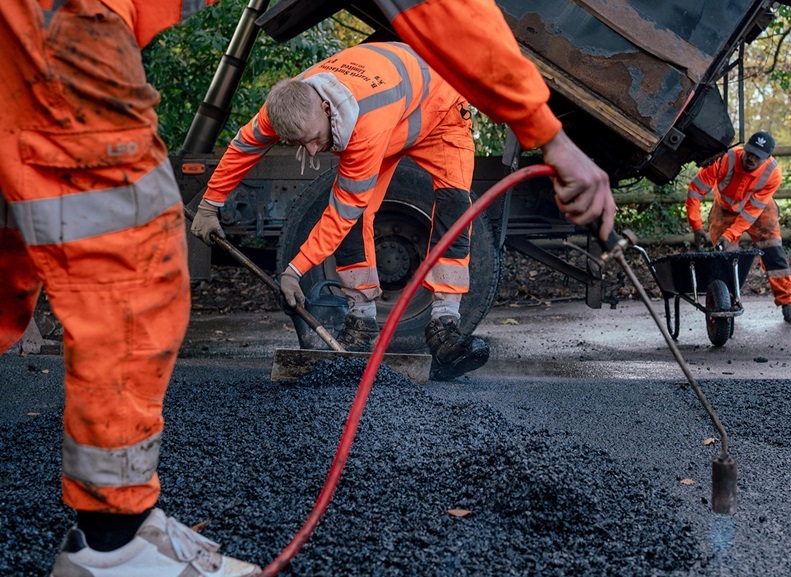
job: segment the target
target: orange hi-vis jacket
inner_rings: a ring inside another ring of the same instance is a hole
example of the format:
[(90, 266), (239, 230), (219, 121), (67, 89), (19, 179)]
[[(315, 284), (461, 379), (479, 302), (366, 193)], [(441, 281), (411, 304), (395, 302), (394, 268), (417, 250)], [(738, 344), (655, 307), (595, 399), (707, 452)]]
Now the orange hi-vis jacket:
[(0, 53), (5, 58), (0, 70), (0, 179), (0, 352), (8, 348), (24, 332), (43, 284), (54, 311), (64, 326), (65, 396), (62, 471), (64, 501), (73, 509), (136, 514), (154, 505), (160, 492), (156, 468), (163, 425), (162, 402), (189, 316), (189, 284), (182, 200), (163, 144), (157, 133), (158, 93), (147, 81), (139, 50), (160, 31), (179, 22), (212, 0), (12, 0), (0, 2)]
[(501, 11), (492, 0), (411, 0), (407, 2), (396, 0), (375, 0), (401, 37), (435, 70), (471, 103), (496, 122), (509, 124), (523, 148), (528, 150), (542, 146), (554, 137), (561, 129), (561, 124), (548, 107), (549, 90), (535, 65), (523, 55), (516, 40)]
[[(452, 109), (463, 101), (461, 96), (406, 45), (399, 43), (370, 43), (349, 48), (317, 64), (297, 77), (315, 88), (323, 100), (330, 102), (333, 143), (331, 152), (339, 156), (338, 174), (334, 184), (328, 207), (291, 264), (303, 274), (333, 253), (371, 202), (384, 159), (400, 156), (427, 137)], [(245, 175), (279, 138), (269, 123), (265, 103), (258, 113), (235, 137), (210, 181), (204, 199), (220, 206)]]
[(689, 185), (686, 203), (688, 221), (693, 231), (702, 230), (701, 202), (710, 192), (714, 192), (714, 200), (726, 211), (737, 215), (733, 222), (722, 235), (731, 243), (737, 243), (744, 232), (752, 226), (773, 198), (782, 181), (782, 173), (777, 161), (771, 156), (752, 172), (746, 172), (742, 166), (743, 148), (738, 147), (730, 150), (710, 165), (701, 169)]

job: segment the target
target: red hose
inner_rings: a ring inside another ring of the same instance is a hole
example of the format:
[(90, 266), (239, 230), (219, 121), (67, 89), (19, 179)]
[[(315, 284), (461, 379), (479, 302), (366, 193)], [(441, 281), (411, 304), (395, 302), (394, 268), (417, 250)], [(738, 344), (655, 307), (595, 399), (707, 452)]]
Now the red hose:
[(327, 508), (339, 481), (347, 460), (363, 410), (385, 352), (394, 334), (401, 317), (407, 305), (433, 266), (462, 232), (498, 197), (512, 187), (525, 180), (536, 177), (556, 175), (554, 169), (547, 165), (533, 165), (516, 171), (502, 179), (481, 196), (454, 224), (430, 252), (418, 268), (413, 277), (400, 296), (388, 317), (359, 384), (336, 454), (326, 480), (312, 511), (301, 528), (291, 541), (275, 559), (264, 569), (261, 575), (267, 577), (277, 575), (281, 569), (285, 567), (307, 541)]

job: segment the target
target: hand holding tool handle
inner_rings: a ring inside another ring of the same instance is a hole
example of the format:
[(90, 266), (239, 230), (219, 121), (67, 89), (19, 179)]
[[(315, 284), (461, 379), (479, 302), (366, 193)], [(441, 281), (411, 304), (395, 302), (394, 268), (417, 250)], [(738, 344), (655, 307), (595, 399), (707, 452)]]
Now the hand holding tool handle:
[[(281, 295), (281, 289), (279, 284), (256, 265), (245, 255), (231, 243), (214, 232), (211, 232), (211, 240), (256, 276), (277, 295)], [(345, 352), (344, 348), (299, 301), (293, 309), (305, 322), (331, 349), (337, 352)], [(195, 213), (185, 205), (184, 211), (187, 218), (192, 221), (195, 217)]]
[(589, 232), (594, 236), (601, 246), (604, 251), (610, 252), (618, 246), (620, 239), (619, 235), (614, 230), (611, 230), (606, 240), (601, 240), (599, 234), (602, 224), (601, 218), (598, 218), (587, 225)]

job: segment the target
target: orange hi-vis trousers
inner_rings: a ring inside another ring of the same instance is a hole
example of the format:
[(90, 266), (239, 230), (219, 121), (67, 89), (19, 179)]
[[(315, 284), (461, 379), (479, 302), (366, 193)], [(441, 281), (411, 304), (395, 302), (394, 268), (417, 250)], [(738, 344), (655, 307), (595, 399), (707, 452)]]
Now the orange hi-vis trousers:
[(45, 12), (36, 3), (16, 1), (0, 3), (0, 51), (6, 58), (0, 70), (0, 108), (0, 346), (0, 352), (14, 343), (26, 328), (42, 285), (64, 330), (65, 394), (62, 471), (64, 502), (76, 510), (137, 514), (154, 505), (160, 492), (156, 471), (163, 423), (162, 403), (189, 317), (189, 286), (184, 219), (179, 192), (163, 145), (156, 133), (158, 93), (147, 83), (137, 42), (127, 23), (100, 0), (71, 0)]
[[(388, 157), (383, 160), (369, 205), (335, 252), (337, 271), (344, 293), (354, 300), (373, 300), (381, 294), (377, 272), (374, 237), (374, 218), (381, 205), (398, 163), (403, 156), (408, 156), (431, 175), (435, 194), (429, 250), (438, 243), (444, 234), (469, 207), (474, 160), (474, 146), (470, 131), (470, 121), (463, 117), (464, 105), (458, 105), (450, 109), (431, 134), (405, 151), (404, 155)], [(422, 285), (434, 293), (441, 293), (451, 300), (458, 300), (469, 291), (470, 225), (466, 233), (459, 236), (431, 270)]]
[[(750, 227), (746, 231), (757, 248), (764, 252), (761, 258), (761, 264), (768, 277), (769, 284), (774, 296), (774, 303), (779, 306), (791, 303), (791, 269), (783, 247), (779, 219), (779, 212), (776, 202), (772, 199)], [(710, 228), (709, 232), (712, 242), (716, 242), (734, 222), (739, 215), (724, 208), (717, 202), (713, 202), (709, 217)]]

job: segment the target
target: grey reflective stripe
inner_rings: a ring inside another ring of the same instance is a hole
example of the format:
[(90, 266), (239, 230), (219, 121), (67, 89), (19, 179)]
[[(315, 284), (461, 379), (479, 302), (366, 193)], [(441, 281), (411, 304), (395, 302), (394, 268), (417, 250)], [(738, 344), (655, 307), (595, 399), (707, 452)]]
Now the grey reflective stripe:
[(758, 248), (763, 248), (778, 247), (782, 246), (782, 241), (781, 237), (776, 239), (771, 239), (761, 240), (755, 243)]
[(456, 265), (435, 264), (426, 277), (426, 282), (437, 284), (445, 284), (460, 287), (469, 288), (469, 268)]
[(399, 13), (407, 10), (415, 6), (422, 4), (428, 0), (374, 0), (380, 9), (391, 23)]
[(375, 185), (379, 175), (375, 175), (363, 180), (354, 180), (338, 175), (336, 183), (338, 187), (344, 191), (354, 194), (358, 194), (372, 189)]
[(404, 64), (400, 58), (391, 52), (376, 46), (363, 44), (358, 47), (374, 51), (388, 59), (393, 64), (401, 78), (401, 82), (394, 87), (383, 92), (362, 99), (358, 101), (360, 112), (361, 115), (397, 101), (403, 98), (405, 99), (404, 112), (408, 107), (406, 100), (407, 96), (412, 94), (411, 82)]
[(258, 144), (251, 144), (244, 141), (241, 136), (241, 130), (236, 135), (231, 144), (238, 150), (246, 154), (254, 154), (262, 156), (265, 155), (274, 144), (275, 139), (270, 139), (270, 143), (266, 143), (262, 141)]
[[(736, 154), (734, 150), (730, 149), (727, 154), (727, 169), (725, 177), (719, 182), (718, 188), (721, 194), (724, 189), (728, 186), (732, 178), (734, 172), (734, 168), (736, 160)], [(731, 204), (733, 204), (733, 198), (728, 197), (723, 194), (722, 197), (727, 200)]]
[(408, 127), (408, 133), (406, 141), (402, 150), (410, 148), (416, 141), (420, 133), (422, 126), (422, 105), (428, 95), (430, 79), (430, 72), (427, 67), (422, 69), (422, 73), (424, 85), (424, 90), (417, 108), (407, 117)]
[(342, 287), (351, 288), (358, 290), (364, 290), (359, 287), (379, 287), (379, 282), (378, 271), (376, 267), (365, 267), (361, 268), (346, 269), (337, 272)]
[(58, 244), (75, 241), (121, 231), (146, 224), (161, 215), (168, 209), (181, 202), (181, 196), (169, 160), (164, 161), (132, 185), (78, 193), (56, 197), (8, 203), (27, 246)]
[(44, 24), (45, 28), (48, 28), (54, 15), (56, 11), (62, 7), (66, 0), (54, 0), (50, 9), (46, 9), (42, 10), (43, 15), (44, 19)]
[(763, 210), (767, 205), (756, 200), (753, 197), (754, 193), (763, 189), (772, 172), (777, 166), (777, 162), (773, 159), (764, 169), (758, 180), (753, 187), (748, 193), (740, 202), (736, 208), (736, 212), (740, 213), (745, 219), (752, 223), (758, 218), (750, 215), (744, 211), (749, 200), (757, 208)]
[(706, 194), (712, 191), (713, 187), (707, 184), (698, 176), (693, 179), (692, 184), (696, 186), (698, 190), (699, 190)]
[(777, 161), (774, 158), (771, 163), (766, 166), (761, 176), (754, 186), (751, 192), (756, 192), (761, 190), (765, 187), (766, 183), (774, 170), (778, 165)]
[[(260, 128), (258, 120), (259, 117), (257, 113), (252, 121), (253, 129), (252, 128), (253, 136), (258, 142), (265, 145), (270, 145), (274, 143), (277, 139), (277, 138), (266, 136), (263, 133)], [(239, 134), (237, 132), (237, 138), (239, 138)]]
[(757, 220), (757, 217), (742, 209), (742, 210), (739, 211), (739, 215), (746, 221), (752, 224)]
[(62, 471), (64, 476), (70, 479), (94, 486), (103, 487), (121, 487), (141, 485), (148, 483), (155, 473), (159, 457), (162, 433), (158, 433), (138, 443), (127, 447), (116, 449), (105, 449), (79, 444), (67, 435), (64, 436), (62, 462)]
[(787, 269), (775, 270), (767, 270), (766, 272), (768, 278), (781, 278), (791, 276), (791, 269), (785, 268)]
[(358, 101), (360, 116), (367, 113), (406, 98), (406, 93), (403, 84), (400, 83), (394, 87), (384, 91), (364, 98)]
[(357, 220), (362, 215), (365, 210), (365, 208), (354, 207), (341, 203), (337, 198), (333, 192), (330, 196), (329, 205), (334, 208), (341, 218), (348, 220)]
[(702, 194), (690, 188), (687, 193), (687, 198), (697, 199), (700, 200), (704, 200), (705, 196)]
[(403, 150), (410, 148), (416, 141), (422, 127), (422, 105), (428, 96), (431, 78), (431, 72), (426, 62), (415, 53), (412, 48), (408, 46), (403, 47), (412, 54), (419, 64), (423, 82), (423, 92), (417, 107), (407, 118), (408, 126), (408, 135)]
[(761, 210), (765, 209), (767, 205), (767, 203), (760, 201), (753, 196), (753, 197), (750, 198), (750, 204), (751, 204), (755, 207)]
[[(411, 103), (405, 100), (412, 94), (412, 85), (404, 63), (402, 59), (388, 50), (364, 44), (359, 46), (376, 52), (386, 57), (396, 68), (403, 81), (393, 88), (382, 93), (370, 96), (359, 101), (361, 115), (386, 105), (391, 104), (403, 97), (405, 101), (405, 111)], [(431, 74), (428, 65), (408, 46), (403, 47), (414, 57), (420, 66), (423, 83), (423, 91), (415, 109), (407, 118), (408, 134), (402, 150), (408, 149), (415, 143), (422, 127), (422, 104), (428, 96)]]
[(181, 16), (181, 20), (184, 20), (196, 12), (206, 7), (206, 0), (182, 0)]

